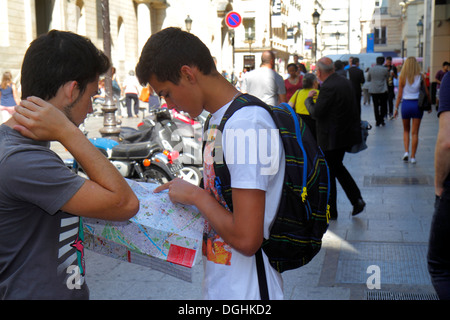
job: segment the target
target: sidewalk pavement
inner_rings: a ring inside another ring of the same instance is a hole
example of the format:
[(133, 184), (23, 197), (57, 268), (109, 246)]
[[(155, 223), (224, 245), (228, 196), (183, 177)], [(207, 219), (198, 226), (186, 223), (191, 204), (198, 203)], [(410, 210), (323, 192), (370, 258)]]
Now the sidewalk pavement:
[[(367, 149), (357, 154), (346, 154), (344, 162), (360, 188), (367, 208), (355, 218), (351, 216), (352, 207), (338, 183), (338, 220), (330, 222), (329, 228), (323, 239), (323, 247), (317, 256), (306, 266), (283, 273), (285, 300), (307, 299), (314, 300), (422, 300), (437, 299), (430, 281), (426, 260), (428, 239), (434, 204), (434, 151), (438, 127), (436, 112), (424, 115), (419, 135), (419, 144), (416, 164), (406, 163), (401, 160), (404, 152), (402, 122), (400, 118), (387, 122), (385, 127), (375, 127), (373, 107), (362, 105), (362, 119), (370, 122), (373, 127), (369, 133)], [(175, 300), (200, 300), (203, 270), (200, 259), (192, 269), (192, 283), (178, 279), (164, 273), (141, 266), (120, 261), (86, 250), (85, 254), (88, 283), (92, 300), (132, 300), (136, 299)], [(100, 136), (99, 130), (102, 126), (103, 117), (87, 119), (86, 126), (90, 137)], [(140, 119), (123, 119), (123, 125), (135, 127)], [(69, 156), (59, 144), (51, 145), (63, 158)]]

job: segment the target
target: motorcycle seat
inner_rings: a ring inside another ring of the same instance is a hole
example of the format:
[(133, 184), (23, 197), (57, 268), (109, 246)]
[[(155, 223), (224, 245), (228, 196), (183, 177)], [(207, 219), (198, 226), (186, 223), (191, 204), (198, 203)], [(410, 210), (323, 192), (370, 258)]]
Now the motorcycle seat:
[(156, 152), (161, 152), (162, 150), (158, 143), (148, 142), (140, 142), (142, 143), (121, 144), (115, 145), (112, 149), (111, 159), (122, 159), (135, 160), (149, 158)]

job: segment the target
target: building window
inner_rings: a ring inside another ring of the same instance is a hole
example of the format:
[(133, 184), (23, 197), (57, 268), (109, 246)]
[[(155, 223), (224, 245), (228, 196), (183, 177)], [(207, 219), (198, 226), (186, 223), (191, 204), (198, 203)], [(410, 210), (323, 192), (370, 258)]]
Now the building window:
[(245, 30), (245, 40), (247, 41), (251, 40), (249, 41), (255, 40), (255, 18), (245, 18), (243, 19), (243, 23)]
[(386, 45), (387, 43), (387, 32), (386, 27), (381, 27), (377, 28), (374, 28), (374, 44), (377, 45)]
[(382, 15), (387, 15), (388, 13), (388, 1), (386, 0), (375, 0), (375, 13), (378, 13)]

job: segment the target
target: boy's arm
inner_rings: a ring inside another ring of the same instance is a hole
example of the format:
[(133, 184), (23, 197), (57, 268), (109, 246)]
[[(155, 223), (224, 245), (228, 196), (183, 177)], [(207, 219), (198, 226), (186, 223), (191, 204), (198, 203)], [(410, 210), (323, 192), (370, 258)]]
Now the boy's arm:
[(175, 179), (157, 188), (153, 192), (159, 192), (168, 188), (171, 201), (189, 205), (194, 205), (210, 223), (214, 229), (223, 239), (228, 244), (241, 253), (248, 256), (255, 254), (262, 244), (263, 238), (264, 211), (265, 209), (265, 191), (253, 189), (239, 189), (233, 188), (232, 192), (233, 210), (233, 214), (221, 206), (219, 202), (205, 190), (180, 179)]
[(41, 99), (35, 97), (31, 97), (21, 102), (21, 107), (16, 107), (17, 112), (13, 115), (18, 124), (13, 128), (25, 136), (37, 140), (58, 141), (71, 153), (89, 177), (78, 191), (61, 209), (75, 215), (111, 220), (127, 220), (136, 214), (139, 209), (139, 201), (125, 180), (105, 156), (101, 154), (76, 126), (57, 108)]
[(450, 173), (450, 111), (445, 111), (440, 114), (439, 119), (439, 130), (437, 139), (436, 143), (435, 154), (435, 191), (436, 195), (441, 196), (443, 191), (444, 186), (444, 182), (447, 177)]

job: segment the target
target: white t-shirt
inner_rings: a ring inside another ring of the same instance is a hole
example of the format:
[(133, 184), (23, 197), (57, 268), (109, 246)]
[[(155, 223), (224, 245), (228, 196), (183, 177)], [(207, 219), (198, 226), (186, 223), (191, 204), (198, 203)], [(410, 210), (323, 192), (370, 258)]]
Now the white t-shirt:
[(265, 67), (261, 67), (245, 74), (241, 90), (259, 98), (264, 102), (272, 106), (275, 106), (279, 104), (279, 94), (285, 94), (286, 90), (284, 80), (279, 74), (272, 69)]
[[(270, 129), (277, 131), (275, 124), (269, 113), (261, 107), (251, 106), (238, 110), (226, 123), (222, 137), (222, 142), (225, 158), (230, 172), (232, 188), (253, 189), (258, 189), (266, 191), (264, 226), (264, 237), (268, 239), (270, 227), (275, 216), (280, 200), (285, 168), (284, 150), (282, 146), (281, 138)], [(214, 234), (208, 243), (210, 252), (214, 249), (213, 257), (203, 256), (205, 272), (203, 284), (203, 295), (205, 299), (251, 299), (256, 300), (260, 298), (255, 256), (250, 257), (243, 255), (229, 246), (218, 235)], [(263, 250), (263, 256), (270, 299), (283, 299), (283, 287), (281, 275), (271, 267)], [(230, 103), (228, 103), (211, 116), (210, 125), (218, 125)], [(245, 135), (249, 136), (251, 143), (243, 144), (242, 142)], [(272, 132), (266, 135), (259, 134), (260, 130), (264, 132)], [(257, 146), (263, 151), (256, 151), (252, 148)], [(217, 251), (221, 253), (222, 257), (216, 258)], [(205, 165), (205, 182), (207, 179), (207, 171)], [(269, 147), (265, 147), (264, 139)], [(208, 233), (207, 226), (204, 231)], [(231, 137), (234, 142), (230, 142)]]

